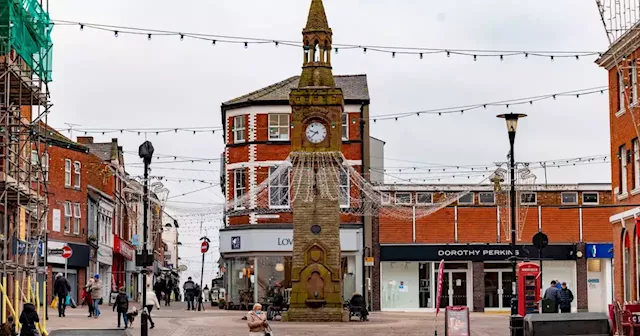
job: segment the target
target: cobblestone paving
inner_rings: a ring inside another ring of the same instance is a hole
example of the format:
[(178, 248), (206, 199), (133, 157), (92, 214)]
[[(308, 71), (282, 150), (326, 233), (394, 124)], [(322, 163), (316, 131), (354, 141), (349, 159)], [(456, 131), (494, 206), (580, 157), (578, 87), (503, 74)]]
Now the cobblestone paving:
[[(434, 334), (434, 314), (420, 313), (385, 313), (375, 312), (370, 315), (371, 321), (367, 322), (333, 323), (294, 323), (272, 322), (272, 327), (276, 336), (339, 336), (356, 334), (356, 336), (380, 336), (384, 335), (421, 336)], [(149, 332), (149, 336), (235, 336), (248, 334), (248, 329), (245, 321), (241, 320), (245, 313), (237, 311), (222, 311), (216, 308), (201, 312), (185, 311), (182, 305), (175, 305), (169, 308), (163, 307), (158, 311), (154, 310), (152, 314), (156, 327)], [(80, 308), (68, 310), (66, 318), (58, 318), (54, 310), (49, 310), (50, 318), (47, 323), (47, 330), (51, 332), (56, 330), (75, 329), (114, 329), (117, 325), (117, 315), (111, 311), (110, 307), (105, 307), (99, 319), (88, 318), (86, 309)], [(508, 317), (500, 315), (480, 314), (471, 314), (471, 321), (472, 336), (508, 336)], [(133, 330), (128, 330), (128, 334), (134, 336), (140, 335), (140, 317), (135, 321)], [(444, 335), (443, 324), (443, 317), (439, 316), (438, 335)], [(98, 330), (85, 335), (103, 335)]]

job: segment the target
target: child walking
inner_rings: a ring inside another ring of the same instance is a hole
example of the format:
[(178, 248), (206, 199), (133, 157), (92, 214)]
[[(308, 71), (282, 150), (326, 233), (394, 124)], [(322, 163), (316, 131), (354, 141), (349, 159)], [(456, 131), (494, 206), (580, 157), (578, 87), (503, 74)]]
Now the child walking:
[(113, 305), (114, 312), (117, 308), (118, 322), (118, 328), (122, 327), (121, 326), (121, 316), (124, 321), (124, 329), (127, 329), (128, 325), (127, 312), (128, 314), (128, 305), (129, 301), (125, 291), (125, 287), (119, 287), (119, 293)]

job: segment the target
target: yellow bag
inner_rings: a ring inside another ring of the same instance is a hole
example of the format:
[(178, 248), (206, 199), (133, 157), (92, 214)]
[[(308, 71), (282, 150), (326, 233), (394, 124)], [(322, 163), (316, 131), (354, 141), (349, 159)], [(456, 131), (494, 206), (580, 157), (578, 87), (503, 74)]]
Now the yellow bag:
[(52, 301), (52, 302), (50, 306), (51, 308), (56, 309), (58, 305), (58, 298), (56, 295)]

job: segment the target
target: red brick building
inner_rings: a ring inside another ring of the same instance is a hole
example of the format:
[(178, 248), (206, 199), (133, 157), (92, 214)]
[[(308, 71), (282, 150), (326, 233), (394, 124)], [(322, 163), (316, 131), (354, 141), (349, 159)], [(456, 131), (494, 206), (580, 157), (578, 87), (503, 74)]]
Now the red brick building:
[(615, 299), (621, 302), (640, 300), (639, 251), (638, 237), (640, 233), (637, 222), (640, 212), (640, 163), (639, 124), (640, 112), (638, 108), (638, 72), (640, 57), (640, 46), (637, 41), (640, 36), (640, 31), (632, 28), (615, 41), (597, 62), (602, 67), (607, 70), (609, 81), (609, 107), (611, 159), (611, 173), (614, 202), (621, 206), (612, 209), (610, 221), (613, 229), (614, 257), (616, 264), (614, 277)]
[[(438, 262), (445, 259), (445, 274), (441, 306), (456, 305), (467, 306), (474, 311), (508, 310), (510, 306), (512, 273), (510, 263), (506, 260), (510, 255), (510, 227), (507, 198), (503, 191), (496, 192), (493, 185), (381, 185), (383, 202), (392, 207), (403, 207), (405, 216), (390, 216), (383, 210), (374, 224), (374, 240), (380, 243), (374, 247), (375, 263), (373, 281), (373, 310), (435, 310)], [(538, 185), (523, 187), (518, 193), (519, 208), (517, 230), (519, 256), (538, 262), (538, 250), (532, 246), (532, 236), (541, 231), (549, 236), (549, 246), (542, 251), (543, 286), (547, 287), (551, 280), (566, 281), (575, 294), (574, 311), (604, 311), (612, 292), (611, 257), (610, 253), (612, 238), (609, 226), (609, 208), (579, 208), (611, 203), (610, 184), (580, 184), (575, 185)], [(424, 211), (454, 194), (467, 190), (471, 192), (447, 206), (428, 215)]]
[[(48, 185), (48, 200), (49, 204), (47, 224), (48, 236), (47, 245), (48, 249), (59, 249), (66, 245), (72, 248), (73, 254), (67, 261), (57, 255), (49, 255), (47, 259), (49, 274), (65, 273), (65, 261), (67, 265), (67, 277), (71, 285), (72, 296), (78, 301), (79, 292), (93, 272), (90, 268), (90, 260), (91, 252), (88, 225), (88, 209), (87, 196), (89, 185), (98, 188), (104, 188), (111, 175), (99, 158), (89, 152), (88, 148), (72, 141), (54, 130), (49, 129), (49, 144), (48, 153), (43, 162), (45, 174), (44, 178)], [(53, 277), (48, 277), (48, 288), (52, 288)], [(37, 156), (34, 149), (33, 157)]]
[[(269, 185), (269, 195), (266, 199), (252, 196), (244, 203), (235, 204), (225, 212), (226, 227), (220, 232), (222, 262), (221, 269), (225, 270), (225, 285), (228, 297), (227, 301), (235, 304), (261, 302), (275, 281), (287, 288), (291, 286), (291, 258), (293, 229), (293, 214), (291, 210), (291, 195), (290, 180), (285, 178)], [(222, 121), (225, 126), (224, 137), (225, 142), (223, 188), (228, 201), (236, 200), (255, 191), (256, 187), (268, 179), (275, 166), (282, 164), (291, 152), (291, 108), (289, 100), (291, 89), (297, 87), (300, 77), (295, 76), (232, 100), (222, 104)], [(369, 113), (369, 96), (366, 75), (354, 75), (350, 76), (335, 76), (336, 86), (343, 89), (345, 106), (341, 124), (343, 137), (342, 151), (349, 165), (369, 178), (369, 149), (371, 142), (380, 142), (369, 137), (368, 117)], [(341, 218), (341, 242), (345, 279), (343, 292), (350, 297), (356, 291), (363, 292), (365, 272), (363, 265), (363, 246), (371, 246), (371, 227), (370, 218), (343, 214)], [(352, 197), (356, 197), (357, 190), (350, 183), (345, 173), (341, 178), (344, 187)], [(349, 203), (349, 197), (344, 197), (341, 207), (346, 210), (353, 205)], [(268, 209), (267, 215), (257, 209)], [(255, 284), (250, 280), (252, 276), (257, 277)]]

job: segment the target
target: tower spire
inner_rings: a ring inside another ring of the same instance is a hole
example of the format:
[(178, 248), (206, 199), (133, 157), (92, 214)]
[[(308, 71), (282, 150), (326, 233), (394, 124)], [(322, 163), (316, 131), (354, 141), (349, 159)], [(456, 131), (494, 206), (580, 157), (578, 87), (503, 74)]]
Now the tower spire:
[(298, 87), (335, 87), (335, 80), (332, 73), (331, 59), (332, 41), (332, 31), (328, 24), (327, 18), (322, 0), (312, 0), (306, 26), (302, 31), (303, 37), (304, 54), (302, 75)]

